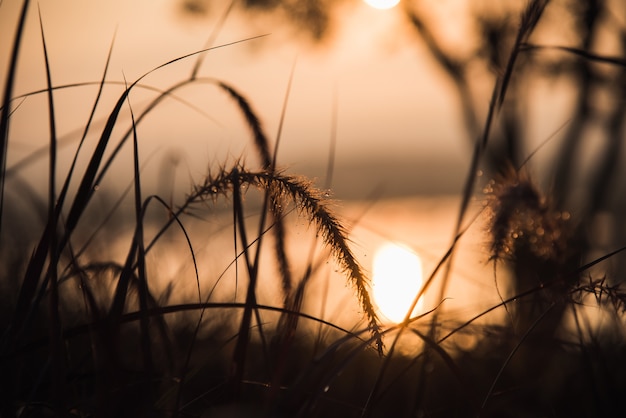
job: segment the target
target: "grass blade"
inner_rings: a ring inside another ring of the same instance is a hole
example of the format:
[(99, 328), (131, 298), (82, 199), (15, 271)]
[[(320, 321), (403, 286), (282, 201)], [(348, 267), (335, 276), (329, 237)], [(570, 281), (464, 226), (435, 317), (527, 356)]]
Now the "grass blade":
[(56, 165), (57, 153), (56, 142), (57, 138), (56, 129), (56, 119), (52, 87), (50, 67), (41, 13), (39, 8), (39, 20), (45, 65), (48, 94), (49, 125), (50, 129), (48, 189), (48, 225), (47, 230), (50, 236), (46, 237), (50, 241), (49, 250), (49, 265), (47, 275), (50, 286), (49, 300), (50, 332), (51, 337), (50, 342), (51, 376), (53, 384), (52, 396), (54, 405), (61, 411), (65, 410), (65, 368), (65, 347), (62, 341), (62, 327), (59, 312), (59, 304), (58, 275), (57, 266), (58, 262), (57, 233), (58, 213), (56, 209)]
[(144, 242), (143, 220), (142, 199), (139, 160), (139, 154), (137, 134), (134, 114), (129, 99), (128, 104), (132, 122), (133, 136), (133, 158), (134, 194), (136, 231), (135, 238), (137, 242), (137, 265), (138, 291), (140, 318), (140, 332), (141, 348), (144, 365), (144, 369), (149, 376), (153, 375), (154, 369), (151, 347), (149, 328), (149, 319), (147, 315), (148, 303), (148, 296), (149, 292), (147, 278)]
[(61, 214), (62, 207), (64, 203), (68, 188), (73, 175), (80, 151), (81, 150), (90, 128), (103, 90), (112, 54), (114, 41), (113, 40), (109, 49), (102, 77), (98, 87), (98, 91), (84, 130), (76, 150), (64, 184), (59, 196), (57, 211)]
[(7, 160), (9, 133), (10, 106), (12, 93), (15, 83), (16, 71), (18, 60), (29, 4), (29, 0), (24, 0), (21, 11), (16, 32), (8, 70), (4, 88), (4, 94), (2, 104), (2, 110), (0, 114), (0, 235), (2, 231), (2, 225), (4, 202), (4, 197), (5, 175)]
[[(213, 29), (206, 42), (204, 49), (210, 48), (214, 43), (228, 17), (232, 11), (237, 0), (231, 0), (227, 8)], [(190, 76), (190, 80), (196, 79), (198, 73), (203, 62), (207, 55), (204, 53), (199, 55), (193, 68)]]

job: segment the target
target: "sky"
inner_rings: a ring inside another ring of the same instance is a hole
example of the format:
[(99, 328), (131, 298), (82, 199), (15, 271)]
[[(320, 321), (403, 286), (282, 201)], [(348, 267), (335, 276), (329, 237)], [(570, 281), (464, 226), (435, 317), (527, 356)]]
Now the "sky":
[[(251, 18), (238, 12), (230, 14), (213, 45), (221, 45), (267, 35), (215, 50), (206, 55), (199, 74), (226, 82), (248, 98), (273, 142), (278, 134), (283, 106), (285, 110), (278, 153), (278, 165), (293, 173), (314, 177), (321, 186), (326, 183), (328, 161), (335, 161), (331, 188), (339, 198), (366, 198), (373, 193), (388, 196), (422, 193), (455, 194), (461, 189), (471, 153), (470, 143), (461, 127), (461, 118), (450, 81), (440, 72), (421, 44), (403, 28), (402, 16), (397, 9), (380, 11), (359, 3), (347, 7), (330, 42), (314, 46), (291, 28), (264, 17)], [(172, 0), (89, 2), (64, 0), (39, 2), (53, 84), (93, 82), (101, 78), (109, 48), (114, 42), (107, 80), (131, 82), (152, 69), (176, 57), (202, 49), (228, 2), (214, 2), (215, 12), (195, 18), (181, 13), (180, 4)], [(166, 161), (178, 161), (181, 181), (201, 178), (209, 165), (228, 164), (241, 156), (254, 164), (251, 138), (237, 109), (216, 87), (202, 85), (180, 91), (180, 97), (202, 109), (203, 114), (170, 100), (152, 114), (139, 130), (142, 155), (149, 160), (145, 167), (156, 175)], [(47, 144), (47, 125), (27, 123), (35, 112), (45, 112), (45, 95), (28, 98), (14, 114), (8, 167)], [(65, 157), (68, 162), (93, 103), (97, 86), (61, 90), (55, 94), (60, 135), (67, 135)], [(14, 96), (45, 88), (45, 70), (36, 3), (29, 11)], [(142, 82), (163, 89), (189, 76), (195, 60), (191, 57), (148, 75)], [(0, 26), (5, 34), (13, 34), (21, 1), (7, 0), (0, 6)], [(102, 107), (98, 114), (100, 125), (122, 91), (121, 85), (106, 86)], [(130, 96), (137, 113), (154, 94), (139, 89)], [(0, 68), (6, 68), (12, 36), (0, 37)], [(333, 139), (336, 145), (334, 159), (329, 156)], [(35, 173), (42, 165), (32, 164), (29, 169)], [(128, 125), (128, 113), (121, 120)]]

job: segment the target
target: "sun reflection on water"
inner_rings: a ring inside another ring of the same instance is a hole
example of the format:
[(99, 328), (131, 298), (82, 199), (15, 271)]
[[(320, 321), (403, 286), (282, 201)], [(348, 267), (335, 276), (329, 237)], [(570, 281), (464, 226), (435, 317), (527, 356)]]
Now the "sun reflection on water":
[[(423, 283), (422, 263), (418, 255), (405, 246), (391, 243), (386, 243), (377, 250), (373, 263), (373, 295), (376, 303), (382, 315), (391, 321), (397, 323), (403, 321)], [(423, 300), (419, 300), (413, 311), (413, 315), (422, 308)]]

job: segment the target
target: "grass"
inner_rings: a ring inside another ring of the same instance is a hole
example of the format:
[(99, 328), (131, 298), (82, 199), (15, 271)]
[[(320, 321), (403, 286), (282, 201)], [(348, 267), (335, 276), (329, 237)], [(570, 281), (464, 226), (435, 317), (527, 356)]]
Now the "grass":
[[(168, 61), (131, 82), (123, 81), (124, 90), (108, 113), (91, 154), (83, 147), (101, 103), (102, 92), (116, 83), (108, 80), (109, 54), (83, 134), (67, 172), (59, 178), (56, 92), (90, 84), (55, 85), (46, 46), (44, 15), (39, 22), (45, 62), (46, 88), (17, 98), (13, 94), (28, 2), (24, 1), (4, 86), (0, 138), (2, 300), (0, 354), (1, 416), (359, 416), (619, 416), (626, 412), (621, 396), (626, 386), (626, 347), (623, 330), (626, 296), (621, 281), (626, 243), (621, 232), (620, 163), (624, 102), (616, 99), (606, 112), (606, 148), (591, 166), (590, 181), (574, 190), (575, 156), (585, 138), (582, 128), (595, 122), (590, 95), (607, 84), (621, 87), (626, 68), (623, 58), (594, 52), (591, 41), (609, 6), (582, 2), (575, 15), (582, 47), (543, 45), (534, 36), (554, 2), (531, 0), (520, 13), (498, 23), (483, 21), (485, 60), (494, 81), (490, 105), (482, 118), (472, 104), (469, 63), (445, 50), (421, 15), (407, 7), (409, 21), (456, 86), (473, 149), (452, 243), (427, 278), (415, 301), (437, 284), (439, 306), (395, 325), (382, 324), (369, 294), (369, 279), (350, 246), (349, 229), (336, 213), (331, 199), (310, 181), (277, 168), (280, 129), (273, 149), (252, 103), (232, 85), (197, 74), (206, 53), (235, 44), (214, 46)], [(249, 129), (258, 168), (240, 160), (215, 167), (177, 204), (163, 196), (146, 194), (142, 172), (141, 123), (167, 99), (178, 99), (182, 87), (212, 84), (229, 97)], [(557, 76), (574, 78), (578, 97), (545, 181), (535, 181), (530, 158), (522, 159), (524, 119), (518, 108), (523, 83), (549, 64), (540, 54), (557, 51), (568, 66)], [(446, 311), (447, 286), (461, 239), (475, 222), (470, 209), (477, 194), (485, 205), (478, 215), (485, 221), (493, 280), (500, 302), (467, 319)], [(12, 115), (20, 111), (20, 99), (45, 94), (49, 136), (46, 197), (20, 189), (20, 167), (7, 167)], [(362, 313), (362, 319), (346, 325), (325, 312), (329, 296), (315, 292), (330, 276), (327, 265), (340, 272)], [(128, 142), (132, 142), (130, 184), (108, 211), (96, 211), (95, 193)], [(146, 76), (179, 62), (195, 60), (190, 76), (162, 89), (143, 84)], [(160, 271), (160, 256), (173, 254), (185, 268), (169, 276)], [(616, 233), (600, 244), (595, 230), (608, 215), (615, 224)], [(154, 99), (137, 114), (132, 94), (139, 89), (154, 91)], [(309, 254), (295, 253), (289, 242), (294, 238), (311, 241)], [(126, 247), (121, 258), (101, 253), (113, 243)], [(233, 253), (224, 270), (206, 264)], [(503, 44), (490, 44), (497, 29)], [(21, 236), (14, 225), (31, 225)], [(612, 73), (602, 74), (598, 65), (609, 65)], [(120, 117), (125, 111), (130, 117), (127, 127)], [(43, 220), (38, 228), (33, 212)]]

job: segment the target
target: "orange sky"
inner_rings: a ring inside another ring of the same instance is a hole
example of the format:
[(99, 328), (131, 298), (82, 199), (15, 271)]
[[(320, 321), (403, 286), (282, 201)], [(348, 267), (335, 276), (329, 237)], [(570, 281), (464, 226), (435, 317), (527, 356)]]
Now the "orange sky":
[[(296, 64), (279, 153), (279, 165), (324, 180), (332, 129), (333, 102), (336, 94), (337, 121), (336, 192), (347, 197), (364, 197), (378, 187), (389, 194), (419, 191), (450, 193), (460, 188), (469, 158), (469, 145), (460, 128), (459, 112), (450, 94), (451, 86), (443, 75), (437, 73), (421, 46), (399, 28), (401, 20), (398, 10), (380, 12), (363, 5), (351, 9), (341, 21), (341, 28), (331, 46), (312, 48), (301, 42), (291, 42), (289, 29), (274, 25), (271, 34), (265, 38), (217, 50), (207, 57), (200, 73), (229, 83), (246, 96), (257, 111), (270, 138), (275, 138), (291, 69)], [(108, 80), (132, 81), (149, 70), (173, 58), (202, 48), (218, 15), (197, 19), (181, 16), (172, 0), (91, 2), (62, 0), (39, 2), (43, 21), (54, 84), (96, 81), (101, 77), (110, 43), (116, 33)], [(173, 151), (182, 156), (192, 176), (199, 178), (211, 160), (215, 165), (250, 153), (249, 136), (238, 112), (215, 88), (202, 86), (181, 91), (180, 96), (207, 111), (214, 121), (171, 101), (148, 119), (139, 131), (143, 155), (149, 155), (158, 149), (153, 161), (162, 160), (165, 152)], [(45, 96), (29, 98), (14, 115), (9, 153), (9, 165), (47, 143)], [(14, 95), (46, 87), (43, 56), (37, 18), (37, 6), (33, 3), (29, 14)], [(83, 127), (95, 96), (96, 87), (83, 87), (56, 93), (59, 131), (61, 135)], [(268, 33), (268, 25), (231, 15), (218, 37), (217, 45)], [(6, 35), (0, 39), (0, 69), (6, 67), (20, 1), (4, 1), (0, 13), (0, 25)], [(187, 77), (194, 62), (192, 58), (150, 75), (144, 82), (163, 89)], [(121, 86), (108, 86), (99, 116), (103, 118), (121, 92)], [(131, 96), (131, 103), (139, 109), (150, 96), (139, 90)], [(400, 185), (398, 179), (424, 177), (429, 177), (422, 185)], [(27, 123), (34, 113), (41, 115), (42, 124)]]

